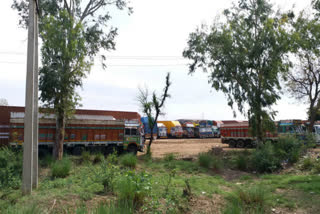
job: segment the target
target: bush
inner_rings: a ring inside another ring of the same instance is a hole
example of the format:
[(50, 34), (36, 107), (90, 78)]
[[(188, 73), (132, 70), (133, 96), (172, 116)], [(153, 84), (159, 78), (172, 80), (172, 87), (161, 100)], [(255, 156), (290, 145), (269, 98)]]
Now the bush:
[(261, 173), (268, 172), (273, 172), (281, 167), (281, 160), (277, 155), (275, 151), (274, 147), (271, 143), (267, 143), (265, 144), (259, 145), (259, 147), (253, 152), (252, 157), (252, 164), (254, 168), (254, 169)]
[(175, 154), (171, 153), (168, 154), (167, 153), (164, 157), (164, 159), (167, 163), (168, 162), (172, 161), (176, 159)]
[(303, 159), (301, 167), (302, 170), (310, 170), (312, 169), (314, 165), (313, 161), (310, 157), (306, 157), (308, 158)]
[(137, 163), (137, 159), (136, 155), (132, 154), (126, 154), (120, 157), (120, 161), (121, 165), (125, 166), (126, 167), (135, 168)]
[(243, 154), (239, 154), (236, 158), (235, 160), (235, 164), (237, 169), (242, 170), (244, 171), (248, 169), (249, 158)]
[(41, 166), (43, 167), (47, 167), (51, 166), (54, 162), (53, 156), (51, 155), (48, 155), (44, 156), (44, 157), (39, 160), (41, 161), (39, 161)]
[(209, 169), (207, 168), (212, 168), (217, 170), (222, 168), (223, 163), (222, 163), (221, 159), (208, 153), (200, 153), (198, 157), (199, 165), (203, 167)]
[(64, 158), (61, 160), (59, 160), (53, 163), (51, 167), (51, 176), (54, 178), (63, 178), (68, 176), (70, 172), (71, 168), (71, 162), (68, 158)]
[(254, 213), (264, 213), (267, 209), (268, 205), (267, 194), (263, 187), (253, 187), (252, 188), (246, 189), (240, 189), (235, 192), (229, 196), (227, 198), (229, 202), (229, 205), (224, 212), (226, 214), (232, 214), (237, 213), (241, 214)]
[(313, 169), (314, 173), (320, 173), (320, 161), (319, 160), (314, 163), (314, 168)]
[(304, 145), (303, 147), (303, 145), (299, 140), (292, 136), (288, 136), (284, 137), (280, 137), (276, 143), (274, 145), (275, 152), (278, 158), (283, 161), (287, 161), (287, 162), (292, 164), (297, 162), (299, 159), (302, 153)]
[(20, 152), (14, 152), (8, 148), (1, 148), (0, 151), (0, 188), (19, 188), (21, 183), (22, 171), (22, 153)]
[(138, 207), (142, 205), (144, 200), (149, 194), (151, 190), (151, 185), (150, 180), (151, 176), (149, 174), (142, 172), (138, 174), (132, 171), (126, 171), (118, 180), (116, 186), (116, 192), (120, 201), (122, 202), (126, 202), (131, 203)]
[(91, 161), (91, 155), (89, 151), (83, 151), (81, 154), (81, 161), (85, 163), (87, 163)]

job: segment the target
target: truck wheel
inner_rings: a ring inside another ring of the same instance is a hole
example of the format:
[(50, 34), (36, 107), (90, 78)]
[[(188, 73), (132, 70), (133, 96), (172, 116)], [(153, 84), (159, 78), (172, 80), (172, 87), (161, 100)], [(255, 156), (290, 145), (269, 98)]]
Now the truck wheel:
[(239, 140), (237, 143), (237, 148), (244, 148), (245, 146), (245, 144), (243, 140)]
[(236, 146), (236, 142), (234, 140), (230, 140), (229, 143), (229, 147), (231, 148), (235, 148)]
[(132, 144), (128, 146), (127, 151), (129, 153), (136, 155), (138, 150), (137, 146), (133, 144)]

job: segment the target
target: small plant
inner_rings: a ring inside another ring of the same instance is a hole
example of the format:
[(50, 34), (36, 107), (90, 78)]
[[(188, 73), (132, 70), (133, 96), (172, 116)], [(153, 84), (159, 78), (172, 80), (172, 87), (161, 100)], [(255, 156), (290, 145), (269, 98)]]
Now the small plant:
[(198, 157), (199, 165), (205, 168), (210, 168), (212, 163), (212, 156), (210, 154), (206, 153), (200, 153)]
[(136, 155), (130, 154), (126, 154), (120, 157), (120, 161), (121, 165), (125, 166), (126, 167), (135, 168), (137, 163), (137, 159)]
[(13, 152), (11, 149), (7, 148), (1, 148), (0, 151), (0, 189), (3, 188), (18, 188), (20, 187), (22, 171), (22, 153), (20, 152)]
[(127, 202), (131, 203), (131, 201), (134, 206), (140, 207), (143, 203), (144, 199), (150, 194), (151, 189), (151, 185), (150, 181), (151, 177), (149, 174), (143, 172), (139, 173), (136, 173), (132, 171), (127, 171), (121, 176), (117, 182), (116, 187), (116, 192), (120, 201), (123, 202)]
[(249, 164), (248, 156), (245, 156), (244, 154), (240, 154), (236, 156), (235, 162), (236, 168), (240, 170), (245, 171), (248, 169), (248, 162)]
[(308, 157), (304, 159), (303, 159), (301, 167), (302, 170), (311, 170), (314, 166), (313, 160), (309, 157)]
[(59, 160), (53, 163), (51, 167), (51, 176), (54, 178), (63, 178), (68, 176), (70, 172), (71, 168), (71, 161), (67, 158), (65, 157), (61, 160)]
[(216, 170), (217, 170), (221, 169), (223, 164), (221, 159), (220, 158), (208, 153), (200, 153), (198, 157), (198, 159), (199, 165), (203, 167), (209, 169), (207, 168), (212, 168)]
[(319, 160), (315, 162), (314, 165), (313, 169), (314, 173), (320, 173), (320, 160)]
[(85, 163), (87, 163), (91, 161), (91, 155), (89, 151), (83, 151), (81, 154), (81, 161)]
[(48, 167), (52, 165), (53, 162), (54, 164), (54, 160), (52, 155), (48, 155), (44, 156), (41, 160), (40, 158), (40, 165), (43, 167)]
[(286, 136), (284, 137), (280, 137), (277, 142), (274, 145), (273, 144), (275, 153), (278, 158), (283, 161), (287, 161), (287, 162), (292, 164), (297, 162), (299, 159), (302, 153), (303, 149), (303, 145), (298, 139), (293, 136)]
[(240, 189), (233, 193), (227, 197), (229, 204), (224, 212), (226, 214), (230, 214), (237, 213), (241, 214), (252, 213), (264, 213), (267, 209), (268, 204), (267, 195), (266, 191), (263, 188), (259, 187), (251, 187), (253, 188), (245, 189)]
[(172, 161), (176, 159), (175, 154), (171, 153), (168, 154), (167, 153), (164, 157), (164, 159), (167, 163), (168, 162)]
[(93, 214), (133, 214), (135, 209), (134, 210), (134, 206), (132, 203), (125, 201), (120, 201), (116, 202), (111, 202), (104, 204), (100, 204), (93, 212)]

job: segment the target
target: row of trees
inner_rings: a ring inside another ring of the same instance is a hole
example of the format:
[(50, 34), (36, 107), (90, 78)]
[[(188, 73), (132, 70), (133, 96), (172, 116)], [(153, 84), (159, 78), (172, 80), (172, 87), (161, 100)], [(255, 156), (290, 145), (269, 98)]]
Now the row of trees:
[(281, 84), (282, 80), (286, 83), (286, 89), (299, 100), (303, 100), (309, 104), (310, 125), (308, 130), (312, 129), (317, 113), (320, 109), (320, 38), (320, 23), (319, 19), (320, 9), (320, 1), (312, 1), (313, 13), (303, 11), (296, 15), (291, 11), (284, 13), (274, 12), (270, 3), (266, 0), (240, 0), (238, 4), (224, 11), (222, 21), (217, 21), (210, 27), (203, 25), (190, 35), (187, 48), (182, 54), (193, 62), (189, 66), (191, 74), (199, 69), (210, 73), (209, 81), (216, 90), (224, 92), (227, 97), (229, 106), (234, 109), (235, 104), (240, 112), (248, 117), (252, 131), (259, 141), (263, 141), (265, 130), (274, 127), (273, 119), (277, 113), (272, 108), (280, 98), (282, 90)]

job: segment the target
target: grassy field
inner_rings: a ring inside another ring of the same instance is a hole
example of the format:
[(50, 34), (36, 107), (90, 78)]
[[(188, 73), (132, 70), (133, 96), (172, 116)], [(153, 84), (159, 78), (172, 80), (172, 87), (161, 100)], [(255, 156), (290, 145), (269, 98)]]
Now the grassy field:
[(11, 187), (2, 186), (0, 190), (0, 213), (320, 213), (320, 172), (315, 167), (316, 159), (310, 164), (307, 158), (303, 158), (298, 162), (272, 174), (259, 174), (251, 169), (246, 159), (253, 151), (220, 151), (220, 154), (202, 153), (196, 158), (190, 158), (178, 159), (173, 153), (157, 159), (143, 155), (138, 157), (127, 155), (121, 156), (111, 155), (106, 158), (100, 155), (93, 155), (86, 153), (79, 157), (66, 157), (62, 162), (53, 162), (49, 156), (41, 161), (39, 188), (28, 196), (23, 196), (19, 187), (19, 181)]

